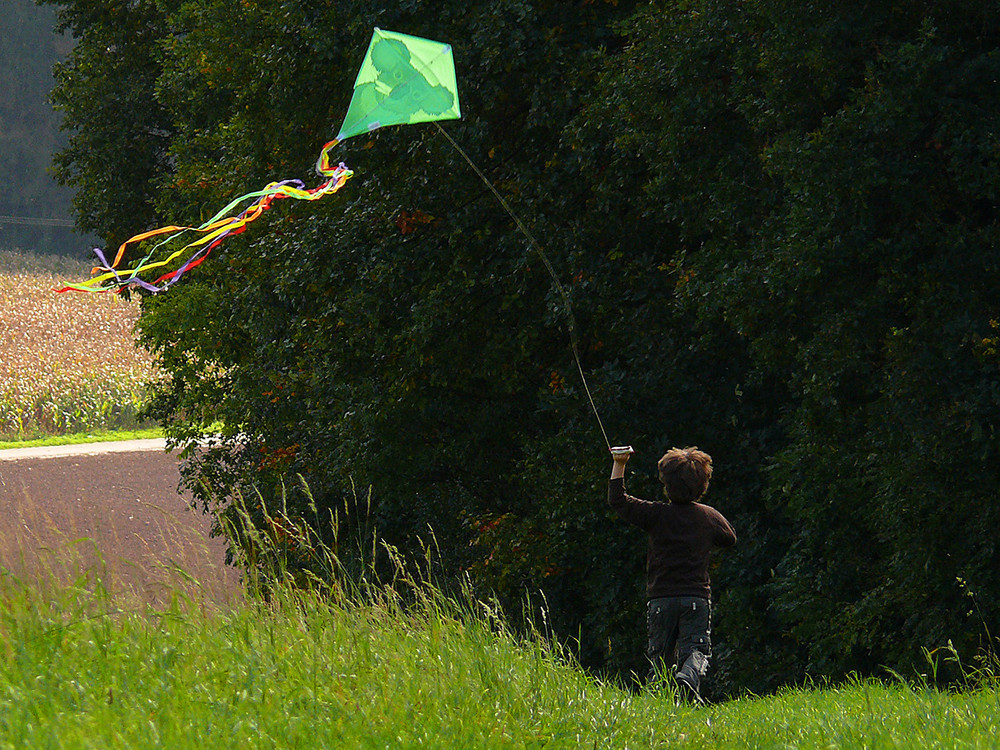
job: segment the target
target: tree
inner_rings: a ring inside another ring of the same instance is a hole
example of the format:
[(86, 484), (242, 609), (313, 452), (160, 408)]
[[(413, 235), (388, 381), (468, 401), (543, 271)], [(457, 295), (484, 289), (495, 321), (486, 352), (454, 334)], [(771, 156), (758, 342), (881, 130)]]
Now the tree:
[[(174, 440), (184, 444), (224, 426), (217, 445), (191, 455), (184, 477), (203, 504), (224, 506), (241, 493), (264, 528), (257, 492), (272, 509), (289, 486), (288, 513), (313, 518), (307, 499), (293, 490), (305, 477), (322, 519), (372, 487), (374, 522), (383, 538), (409, 553), (435, 533), (442, 567), (450, 573), (478, 568), (487, 582), (504, 546), (487, 534), (498, 518), (512, 519), (510, 542), (526, 550), (502, 572), (501, 596), (519, 604), (526, 587), (546, 583), (562, 602), (552, 608), (560, 632), (573, 633), (586, 610), (572, 592), (589, 586), (563, 559), (591, 565), (602, 556), (596, 545), (581, 555), (574, 533), (598, 527), (605, 515), (596, 467), (604, 464), (597, 431), (568, 382), (573, 365), (561, 308), (545, 269), (497, 203), (442, 137), (428, 127), (387, 130), (342, 145), (337, 154), (358, 172), (345, 191), (307, 210), (283, 204), (166, 296), (143, 299), (142, 335), (170, 376), (154, 407)], [(589, 56), (613, 37), (609, 26), (629, 12), (628, 4), (596, 3), (573, 9), (558, 3), (417, 4), (390, 10), (330, 3), (228, 3), (207, 1), (136, 7), (148, 32), (135, 74), (95, 56), (93, 76), (63, 91), (84, 113), (87, 93), (104, 102), (104, 85), (155, 92), (143, 113), (159, 127), (118, 135), (148, 147), (150, 172), (130, 175), (131, 192), (104, 196), (99, 224), (118, 228), (118, 218), (155, 212), (171, 222), (197, 221), (211, 208), (267, 180), (302, 174), (346, 110), (350, 86), (373, 24), (452, 42), (460, 69), (464, 120), (446, 127), (547, 242), (556, 266), (565, 269), (564, 215), (546, 216), (549, 190), (569, 201), (584, 188), (549, 159), (591, 78)], [(578, 460), (567, 478), (546, 476), (566, 452), (550, 439), (565, 423), (584, 430), (592, 458)], [(550, 487), (575, 494), (578, 518), (566, 519), (570, 496), (550, 521), (536, 508)], [(82, 50), (97, 49), (109, 19), (101, 11), (88, 29), (79, 14)], [(97, 194), (103, 170), (73, 155), (86, 196)], [(92, 124), (80, 120), (81, 139), (103, 132), (115, 118), (103, 116)], [(598, 341), (586, 340), (584, 348), (592, 362), (599, 356)]]
[[(642, 196), (657, 237), (668, 236), (679, 277), (678, 300), (703, 327), (731, 332), (748, 358), (736, 380), (747, 406), (746, 426), (764, 425), (763, 451), (732, 452), (747, 466), (753, 492), (732, 498), (752, 539), (726, 564), (727, 579), (737, 583), (719, 625), (727, 647), (743, 654), (728, 679), (757, 688), (811, 674), (876, 673), (882, 664), (908, 672), (927, 649), (953, 640), (966, 656), (974, 654), (993, 611), (987, 607), (971, 617), (961, 579), (984, 601), (994, 601), (996, 548), (987, 529), (996, 521), (996, 370), (981, 357), (995, 317), (996, 259), (994, 70), (998, 29), (981, 11), (934, 4), (822, 4), (791, 8), (773, 3), (690, 2), (665, 4), (637, 17), (629, 51), (616, 60), (593, 105), (624, 161), (638, 162), (633, 184), (600, 179), (598, 188)], [(661, 106), (632, 107), (642, 89)]]

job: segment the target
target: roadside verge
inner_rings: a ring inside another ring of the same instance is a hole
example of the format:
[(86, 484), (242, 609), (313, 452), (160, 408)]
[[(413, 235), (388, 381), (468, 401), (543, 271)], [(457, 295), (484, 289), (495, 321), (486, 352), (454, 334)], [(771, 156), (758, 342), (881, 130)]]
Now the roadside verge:
[(56, 458), (103, 455), (113, 453), (127, 453), (153, 451), (166, 452), (166, 442), (164, 438), (145, 439), (63, 445), (22, 448), (13, 448), (0, 450), (0, 461), (13, 461), (27, 459)]

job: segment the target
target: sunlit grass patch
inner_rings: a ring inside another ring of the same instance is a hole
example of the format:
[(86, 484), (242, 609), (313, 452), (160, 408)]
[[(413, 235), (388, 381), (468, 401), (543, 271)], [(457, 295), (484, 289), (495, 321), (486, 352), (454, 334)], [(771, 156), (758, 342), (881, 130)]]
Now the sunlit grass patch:
[(0, 747), (256, 747), (667, 748), (883, 748), (994, 747), (1000, 708), (995, 682), (961, 694), (914, 688), (901, 683), (857, 682), (837, 687), (796, 689), (766, 698), (745, 698), (703, 708), (678, 705), (670, 692), (629, 691), (591, 676), (541, 636), (515, 636), (494, 608), (471, 600), (455, 601), (428, 587), (405, 602), (388, 588), (372, 589), (362, 598), (331, 592), (326, 596), (279, 586), (268, 600), (249, 600), (229, 608), (202, 608), (180, 595), (162, 609), (124, 605), (90, 578), (41, 592), (8, 575), (0, 579)]
[(163, 438), (164, 434), (162, 428), (156, 427), (141, 427), (134, 429), (100, 429), (83, 432), (62, 435), (50, 436), (28, 440), (0, 441), (0, 451), (7, 449), (73, 445), (92, 443)]
[(178, 601), (165, 611), (127, 609), (86, 584), (40, 597), (9, 580), (0, 593), (0, 745), (58, 747), (372, 747), (454, 747), (599, 746), (624, 747), (638, 733), (647, 733), (654, 718), (674, 720), (690, 711), (629, 694), (594, 680), (558, 657), (542, 642), (515, 638), (491, 616), (430, 597), (404, 608), (391, 594), (361, 602), (282, 590), (267, 603), (256, 601), (230, 610), (207, 612)]
[(1000, 697), (995, 684), (985, 683), (960, 693), (915, 686), (899, 681), (855, 681), (843, 685), (789, 690), (767, 698), (735, 701), (716, 708), (711, 728), (701, 733), (705, 739), (724, 738), (735, 747), (791, 747), (944, 748), (959, 747), (990, 748), (1000, 726)]
[(157, 374), (151, 356), (136, 348), (133, 329), (139, 313), (138, 305), (111, 294), (55, 294), (53, 290), (68, 278), (85, 278), (89, 268), (63, 260), (56, 262), (12, 252), (0, 252), (0, 440), (14, 440), (99, 429), (137, 427), (148, 384)]

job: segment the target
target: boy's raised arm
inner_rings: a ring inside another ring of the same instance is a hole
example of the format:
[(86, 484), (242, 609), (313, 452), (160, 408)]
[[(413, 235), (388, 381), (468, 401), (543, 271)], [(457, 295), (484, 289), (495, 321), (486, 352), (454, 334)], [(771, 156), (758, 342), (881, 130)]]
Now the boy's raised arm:
[(658, 504), (638, 499), (627, 495), (624, 490), (624, 481), (625, 465), (634, 451), (630, 447), (612, 448), (612, 454), (614, 461), (608, 487), (608, 504), (622, 519), (641, 528), (646, 529), (655, 521)]

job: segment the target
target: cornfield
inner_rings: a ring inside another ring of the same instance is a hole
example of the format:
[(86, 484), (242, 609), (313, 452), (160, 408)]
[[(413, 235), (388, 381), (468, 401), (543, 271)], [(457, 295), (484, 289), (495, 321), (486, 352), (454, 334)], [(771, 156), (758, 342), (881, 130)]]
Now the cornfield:
[(0, 252), (0, 441), (105, 429), (137, 427), (148, 384), (158, 375), (151, 356), (136, 347), (133, 331), (139, 312), (138, 302), (127, 302), (114, 295), (69, 293), (58, 295), (52, 290), (62, 282), (86, 277), (89, 268), (63, 259), (48, 259), (15, 252)]

